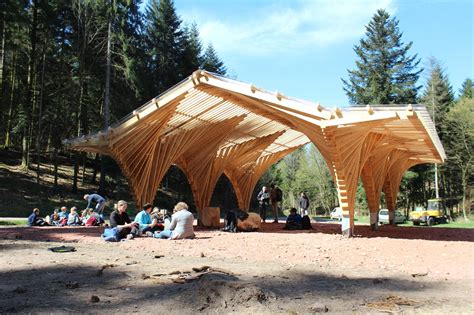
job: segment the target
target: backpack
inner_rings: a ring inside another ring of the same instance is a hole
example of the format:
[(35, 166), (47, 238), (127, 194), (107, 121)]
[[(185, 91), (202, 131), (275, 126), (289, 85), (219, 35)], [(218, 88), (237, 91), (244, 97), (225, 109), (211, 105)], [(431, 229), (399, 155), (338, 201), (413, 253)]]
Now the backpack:
[(312, 229), (312, 228), (309, 216), (308, 215), (304, 215), (302, 218), (301, 225), (301, 229), (308, 230), (308, 229)]
[(99, 223), (97, 219), (93, 216), (89, 217), (85, 223), (86, 226), (99, 226)]
[(121, 237), (119, 231), (117, 227), (112, 227), (114, 228), (105, 228), (103, 233), (101, 236), (101, 238), (105, 241), (113, 242), (117, 242), (120, 241)]
[(225, 216), (224, 221), (224, 226), (223, 231), (235, 233), (237, 232), (237, 218), (236, 214), (232, 211), (228, 211)]
[(282, 202), (283, 193), (282, 195), (282, 190), (278, 188), (276, 188), (276, 201), (280, 202), (281, 200)]

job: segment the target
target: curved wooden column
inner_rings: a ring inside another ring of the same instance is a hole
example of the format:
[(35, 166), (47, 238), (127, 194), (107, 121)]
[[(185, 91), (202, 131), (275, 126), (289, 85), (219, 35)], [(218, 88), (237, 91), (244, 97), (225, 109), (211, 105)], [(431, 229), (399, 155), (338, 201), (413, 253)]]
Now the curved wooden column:
[(394, 225), (394, 216), (396, 208), (397, 195), (399, 190), (400, 184), (404, 173), (411, 167), (415, 165), (421, 163), (416, 160), (410, 160), (410, 157), (414, 157), (412, 155), (404, 151), (394, 150), (391, 157), (392, 161), (383, 184), (383, 192), (384, 192), (388, 210), (389, 210), (389, 218), (390, 224)]
[(248, 162), (240, 165), (237, 163), (232, 163), (225, 171), (225, 173), (233, 185), (235, 190), (240, 192), (237, 195), (239, 206), (242, 210), (248, 211), (251, 199), (255, 186), (260, 178), (267, 170), (271, 166), (287, 155), (293, 152), (302, 146), (297, 146), (273, 154), (269, 154), (259, 158), (257, 160)]
[(192, 146), (182, 154), (176, 163), (183, 166), (186, 171), (188, 178), (192, 178), (195, 189), (194, 197), (198, 215), (208, 205), (218, 179), (222, 173), (216, 167), (216, 153), (221, 145), (223, 144), (239, 123), (243, 121), (246, 115), (241, 115), (209, 126), (206, 133), (201, 137), (196, 145)]
[(369, 122), (345, 126), (338, 125), (323, 129), (327, 142), (327, 146), (331, 155), (332, 166), (335, 178), (336, 187), (338, 192), (339, 204), (343, 211), (342, 230), (342, 234), (346, 236), (352, 236), (354, 227), (354, 206), (359, 176), (360, 176), (364, 165), (370, 156), (372, 152), (383, 140), (384, 136), (380, 134), (369, 132), (374, 128), (381, 125), (386, 122), (386, 118)]

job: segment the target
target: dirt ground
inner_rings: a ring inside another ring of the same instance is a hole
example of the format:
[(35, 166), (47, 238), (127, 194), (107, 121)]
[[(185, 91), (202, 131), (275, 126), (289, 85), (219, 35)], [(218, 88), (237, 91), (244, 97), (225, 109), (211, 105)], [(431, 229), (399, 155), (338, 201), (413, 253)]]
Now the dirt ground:
[[(366, 226), (357, 226), (354, 238), (341, 238), (338, 224), (313, 224), (313, 231), (284, 231), (281, 224), (266, 223), (258, 233), (227, 233), (216, 230), (196, 229), (196, 239), (175, 241), (142, 238), (116, 243), (104, 243), (99, 237), (102, 229), (90, 227), (72, 228), (0, 228), (0, 313), (21, 312), (72, 313), (76, 312), (99, 313), (108, 312), (180, 314), (208, 313), (213, 314), (237, 313), (242, 314), (304, 314), (321, 312), (367, 314), (405, 313), (436, 314), (474, 314), (474, 229), (420, 228), (383, 226), (375, 233)], [(63, 245), (74, 246), (75, 252), (55, 253), (47, 248)]]

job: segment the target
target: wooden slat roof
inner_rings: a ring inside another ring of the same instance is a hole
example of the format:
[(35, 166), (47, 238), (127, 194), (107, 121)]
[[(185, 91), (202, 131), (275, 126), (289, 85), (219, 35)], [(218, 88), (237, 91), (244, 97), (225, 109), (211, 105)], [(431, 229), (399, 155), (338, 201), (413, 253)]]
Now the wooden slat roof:
[[(96, 152), (109, 155), (116, 160), (129, 180), (137, 203), (151, 202), (162, 178), (171, 164), (179, 165), (187, 175), (192, 187), (198, 210), (209, 204), (215, 183), (221, 174), (227, 174), (237, 191), (240, 207), (247, 209), (251, 194), (258, 179), (268, 167), (296, 149), (310, 142), (314, 143), (322, 153), (334, 175), (338, 159), (335, 150), (342, 152), (341, 145), (348, 150), (346, 154), (359, 154), (361, 158), (343, 157), (347, 171), (358, 176), (370, 157), (384, 159), (383, 155), (377, 154), (381, 147), (388, 146), (387, 154), (395, 150), (405, 152), (403, 158), (409, 158), (414, 164), (425, 163), (442, 163), (446, 156), (426, 109), (420, 105), (406, 105), (394, 107), (357, 107), (328, 109), (315, 103), (286, 96), (279, 92), (269, 92), (255, 86), (204, 71), (198, 70), (189, 77), (137, 109), (107, 129), (97, 133), (64, 141), (73, 150)], [(358, 143), (371, 148), (363, 152), (357, 147)]]

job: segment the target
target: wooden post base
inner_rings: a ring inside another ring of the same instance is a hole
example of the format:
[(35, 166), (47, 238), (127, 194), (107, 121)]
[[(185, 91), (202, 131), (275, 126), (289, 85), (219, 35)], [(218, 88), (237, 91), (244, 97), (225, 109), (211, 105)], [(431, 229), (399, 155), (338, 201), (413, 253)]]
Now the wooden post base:
[(371, 230), (378, 230), (378, 213), (376, 212), (370, 212), (370, 222)]

